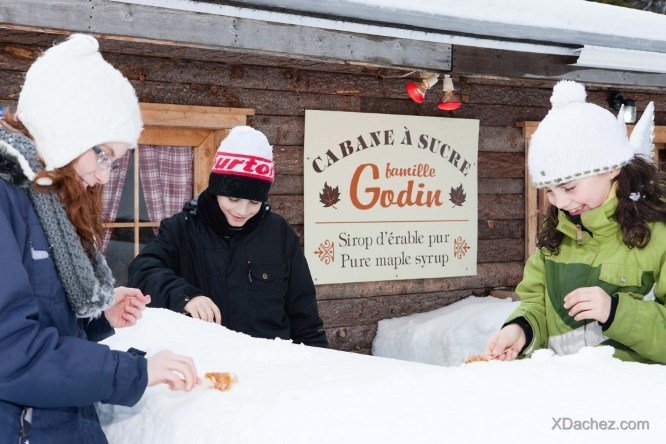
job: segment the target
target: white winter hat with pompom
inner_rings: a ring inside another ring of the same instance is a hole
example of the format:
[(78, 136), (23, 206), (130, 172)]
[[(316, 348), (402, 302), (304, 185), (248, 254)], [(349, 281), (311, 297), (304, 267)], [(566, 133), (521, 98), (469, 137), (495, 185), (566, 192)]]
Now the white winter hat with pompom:
[(633, 158), (634, 151), (629, 142), (626, 132), (626, 127), (610, 112), (599, 106), (585, 101), (586, 93), (583, 85), (573, 81), (564, 80), (555, 85), (551, 98), (552, 108), (539, 125), (531, 139), (528, 158), (528, 166), (532, 181), (537, 188), (541, 188), (591, 176), (620, 168)]
[(17, 106), (17, 116), (33, 137), (36, 146), (46, 165), (46, 170), (52, 170), (66, 165), (89, 149), (97, 145), (110, 142), (123, 142), (135, 147), (142, 130), (142, 121), (136, 93), (128, 80), (116, 69), (101, 57), (97, 40), (89, 35), (75, 34), (63, 42), (49, 49), (32, 64), (26, 75)]

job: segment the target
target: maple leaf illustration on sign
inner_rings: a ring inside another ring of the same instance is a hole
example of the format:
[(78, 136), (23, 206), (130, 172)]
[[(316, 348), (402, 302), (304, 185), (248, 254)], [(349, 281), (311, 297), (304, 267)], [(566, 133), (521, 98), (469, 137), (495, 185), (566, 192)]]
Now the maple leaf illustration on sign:
[(454, 205), (455, 206), (462, 206), (465, 201), (466, 201), (466, 195), (463, 188), (462, 183), (459, 187), (453, 188), (452, 186), (450, 193), (450, 200)]
[(324, 187), (319, 195), (320, 199), (320, 202), (324, 204), (324, 207), (332, 207), (338, 209), (334, 205), (340, 201), (340, 193), (338, 187), (330, 187), (325, 181)]

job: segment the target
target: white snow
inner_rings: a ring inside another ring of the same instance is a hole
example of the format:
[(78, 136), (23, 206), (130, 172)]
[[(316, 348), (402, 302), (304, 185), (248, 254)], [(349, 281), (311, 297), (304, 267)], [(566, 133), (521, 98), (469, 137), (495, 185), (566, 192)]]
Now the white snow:
[(656, 13), (583, 0), (468, 0), (464, 1), (454, 0), (420, 0), (416, 2), (406, 2), (402, 0), (343, 0), (351, 4), (371, 5), (392, 10), (398, 15), (416, 11), (439, 16), (455, 17), (497, 23), (556, 29), (630, 37), (639, 37), (651, 40), (666, 40), (663, 30), (666, 23), (666, 17)]
[(510, 314), (517, 308), (520, 303), (498, 298), (469, 296), (465, 299), (433, 311), (397, 318), (379, 321), (377, 334), (373, 342), (372, 355), (446, 366), (459, 366), (469, 356), (483, 354), (489, 336), (500, 329)]
[[(190, 393), (170, 392), (163, 386), (149, 388), (140, 402), (132, 408), (100, 405), (98, 411), (110, 443), (241, 443), (245, 444), (272, 443), (367, 443), (518, 442), (550, 443), (595, 442), (615, 443), (638, 442), (662, 442), (666, 436), (666, 424), (661, 420), (663, 403), (666, 398), (666, 367), (622, 362), (611, 357), (611, 348), (584, 349), (576, 355), (555, 358), (547, 350), (536, 354), (532, 359), (512, 362), (482, 362), (456, 367), (442, 367), (295, 345), (287, 341), (256, 339), (161, 309), (147, 309), (137, 326), (121, 330), (104, 342), (114, 348), (124, 350), (131, 346), (153, 353), (165, 348), (194, 357), (200, 374), (209, 371), (234, 371), (240, 380), (228, 393), (200, 387)], [(649, 420), (650, 431), (552, 430), (557, 417), (567, 417), (574, 421), (613, 420), (618, 428), (621, 420)]]
[[(407, 2), (403, 0), (330, 0), (310, 3), (301, 1), (285, 2), (279, 5), (288, 10), (293, 9), (294, 13), (275, 12), (231, 5), (185, 0), (111, 0), (115, 2), (136, 4), (235, 17), (353, 32), (454, 44), (556, 54), (574, 54), (571, 49), (544, 44), (540, 45), (508, 41), (498, 41), (492, 37), (511, 37), (504, 35), (493, 35), (495, 25), (522, 26), (561, 31), (562, 35), (567, 35), (569, 31), (610, 37), (609, 46), (622, 47), (622, 38), (636, 38), (662, 42), (666, 41), (666, 33), (662, 32), (666, 24), (666, 16), (650, 12), (581, 0), (423, 0)], [(488, 39), (474, 38), (455, 35), (458, 30), (451, 35), (444, 34), (451, 29), (437, 29), (433, 32), (401, 29), (405, 20), (413, 16), (433, 19), (444, 24), (457, 19), (477, 21), (489, 25), (475, 27), (475, 32), (487, 33)], [(310, 11), (340, 15), (340, 11), (345, 11), (340, 20), (298, 15), (298, 11)], [(354, 19), (380, 18), (388, 25), (382, 26), (354, 23)], [(357, 16), (359, 7), (372, 9), (373, 17)], [(577, 43), (581, 45), (590, 43), (583, 39)]]

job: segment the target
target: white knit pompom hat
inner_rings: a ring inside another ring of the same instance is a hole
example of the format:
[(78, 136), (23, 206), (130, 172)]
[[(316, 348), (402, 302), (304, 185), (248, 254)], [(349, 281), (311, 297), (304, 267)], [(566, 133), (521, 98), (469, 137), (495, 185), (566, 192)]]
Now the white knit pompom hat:
[(86, 151), (97, 145), (110, 142), (123, 142), (135, 147), (142, 130), (142, 121), (136, 93), (128, 80), (116, 69), (102, 58), (97, 40), (89, 35), (75, 34), (63, 42), (49, 49), (32, 64), (27, 73), (18, 101), (17, 116), (33, 137), (36, 147), (46, 163), (46, 170), (52, 170), (66, 165)]
[(529, 148), (528, 166), (531, 179), (537, 189), (599, 174), (620, 168), (633, 158), (634, 150), (629, 143), (625, 126), (610, 112), (594, 104), (585, 102), (586, 93), (583, 85), (573, 81), (564, 80), (555, 85), (551, 98), (552, 108), (540, 124), (532, 137)]

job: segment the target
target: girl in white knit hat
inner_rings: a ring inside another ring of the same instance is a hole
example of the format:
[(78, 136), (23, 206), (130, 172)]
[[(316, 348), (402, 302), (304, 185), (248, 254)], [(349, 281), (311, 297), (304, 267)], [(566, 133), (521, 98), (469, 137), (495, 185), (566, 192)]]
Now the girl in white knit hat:
[(0, 280), (0, 426), (0, 442), (106, 443), (93, 403), (99, 402), (132, 406), (140, 399), (147, 386), (164, 383), (176, 390), (189, 390), (199, 381), (192, 359), (164, 351), (145, 359), (138, 350), (131, 353), (115, 351), (95, 342), (113, 334), (113, 329), (135, 324), (150, 298), (136, 289), (114, 287), (114, 278), (98, 248), (103, 232), (101, 221), (101, 187), (108, 181), (113, 162), (137, 143), (142, 127), (140, 112), (135, 92), (127, 79), (100, 56), (96, 39), (86, 35), (75, 35), (48, 50), (28, 69), (15, 114), (5, 109), (0, 128)]
[(315, 289), (298, 237), (292, 227), (280, 216), (270, 211), (268, 193), (274, 180), (273, 151), (264, 133), (247, 126), (236, 126), (218, 147), (207, 189), (197, 198), (196, 205), (187, 205), (182, 212), (162, 221), (157, 238), (143, 249), (129, 266), (129, 283), (153, 295), (152, 306), (170, 309), (209, 322), (214, 322), (255, 337), (289, 339), (306, 345), (326, 347), (328, 343), (318, 312)]
[(649, 104), (628, 140), (624, 121), (599, 106), (585, 102), (585, 88), (576, 82), (562, 81), (555, 86), (551, 100), (553, 107), (540, 124), (531, 141), (528, 162), (531, 179), (537, 188), (545, 189), (550, 204), (545, 221), (538, 235), (537, 250), (527, 262), (523, 279), (516, 289), (521, 301), (519, 308), (511, 315), (501, 330), (489, 339), (485, 353), (494, 359), (509, 360), (529, 354), (535, 349), (547, 347), (559, 354), (575, 353), (584, 346), (609, 345), (615, 347), (615, 356), (624, 360), (666, 363), (666, 210), (664, 177), (652, 161), (653, 103)]

